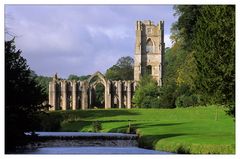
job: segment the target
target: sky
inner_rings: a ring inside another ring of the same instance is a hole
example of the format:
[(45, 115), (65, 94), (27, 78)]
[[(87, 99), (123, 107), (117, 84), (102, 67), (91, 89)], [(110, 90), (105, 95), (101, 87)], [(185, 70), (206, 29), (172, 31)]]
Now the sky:
[(29, 66), (33, 70), (39, 75), (48, 76), (52, 76), (56, 73), (62, 78), (66, 78), (71, 74), (79, 75), (77, 76), (92, 74), (98, 71), (105, 73), (107, 69), (114, 65), (120, 57), (127, 56), (134, 57), (135, 37), (135, 25), (137, 20), (152, 20), (156, 25), (160, 20), (164, 20), (165, 34), (164, 38), (166, 47), (171, 47), (171, 42), (169, 38), (171, 25), (178, 19), (173, 16), (174, 12), (172, 5), (5, 5), (5, 33), (7, 30), (6, 40), (13, 38), (9, 35), (17, 36), (15, 40), (17, 49), (22, 50), (22, 56), (26, 59)]

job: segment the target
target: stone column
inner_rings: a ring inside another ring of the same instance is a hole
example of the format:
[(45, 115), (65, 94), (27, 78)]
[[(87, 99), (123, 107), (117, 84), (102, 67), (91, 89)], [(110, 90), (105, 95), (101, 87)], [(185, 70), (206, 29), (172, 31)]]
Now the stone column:
[(67, 108), (67, 84), (65, 80), (63, 81), (62, 82), (61, 88), (62, 98), (62, 110), (66, 110)]
[(110, 94), (111, 85), (110, 81), (107, 81), (105, 87), (105, 109), (111, 108), (111, 92)]
[(130, 109), (131, 107), (131, 81), (127, 81), (127, 108)]
[(77, 98), (77, 84), (75, 80), (72, 82), (72, 110), (76, 110), (77, 108), (78, 103)]
[(109, 102), (108, 95), (108, 88), (109, 90), (108, 85), (107, 83), (105, 86), (104, 97), (105, 95), (104, 99), (105, 97), (105, 109), (109, 108), (108, 107), (108, 102), (109, 104), (108, 100)]
[(133, 89), (132, 93), (134, 93), (136, 89), (137, 85), (137, 82), (135, 80), (133, 84)]
[(82, 110), (84, 110), (88, 108), (88, 94), (86, 82), (85, 81), (82, 85), (82, 92), (81, 103), (82, 101), (81, 106)]
[(122, 85), (121, 81), (117, 81), (118, 94), (119, 102), (119, 109), (123, 108), (122, 107)]
[(52, 86), (52, 102), (53, 110), (57, 110), (58, 105), (57, 104), (57, 96), (56, 83), (57, 82), (53, 81)]
[(92, 104), (92, 88), (93, 87), (89, 86), (89, 105), (91, 108)]
[(49, 83), (49, 103), (52, 107), (51, 106), (50, 110), (53, 111), (57, 109), (56, 96), (56, 85), (55, 81), (53, 81)]
[[(52, 89), (51, 91), (52, 87), (52, 82), (49, 82), (49, 100), (48, 104), (51, 105), (52, 105)], [(50, 107), (50, 109), (51, 109), (51, 108)]]

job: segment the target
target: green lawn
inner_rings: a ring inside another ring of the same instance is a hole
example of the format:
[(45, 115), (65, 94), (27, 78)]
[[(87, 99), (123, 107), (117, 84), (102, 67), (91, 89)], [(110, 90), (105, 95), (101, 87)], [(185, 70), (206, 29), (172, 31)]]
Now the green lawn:
[[(92, 131), (92, 122), (97, 120), (101, 122), (103, 128), (102, 132), (126, 132), (130, 120), (131, 127), (135, 129), (140, 137), (139, 143), (141, 147), (149, 148), (158, 150), (181, 153), (197, 153), (206, 154), (210, 153), (231, 154), (235, 153), (235, 124), (232, 118), (226, 115), (222, 107), (217, 109), (216, 105), (208, 107), (195, 107), (187, 108), (165, 109), (129, 109), (131, 110), (123, 109), (93, 110), (61, 111), (53, 112), (50, 114), (57, 114), (63, 116), (63, 119), (60, 131)], [(216, 118), (216, 112), (218, 112), (217, 119)]]

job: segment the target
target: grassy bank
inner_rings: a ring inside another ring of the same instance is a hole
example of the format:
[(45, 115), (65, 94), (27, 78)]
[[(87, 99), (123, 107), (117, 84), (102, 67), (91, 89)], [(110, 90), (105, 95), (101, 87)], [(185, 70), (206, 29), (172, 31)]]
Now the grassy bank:
[(225, 154), (230, 154), (235, 153), (235, 124), (231, 118), (225, 114), (223, 108), (218, 108), (214, 106), (207, 107), (184, 108), (168, 109), (134, 109), (128, 110), (124, 109), (96, 110), (88, 110), (84, 111), (80, 110), (74, 111), (61, 111), (51, 112), (49, 117), (52, 118), (61, 120), (61, 124), (58, 131), (92, 131), (92, 121), (98, 121), (102, 123), (102, 132), (126, 132), (130, 121), (131, 128), (134, 128), (141, 138), (139, 142), (141, 147), (149, 148), (157, 150), (181, 153), (206, 154), (210, 153)]

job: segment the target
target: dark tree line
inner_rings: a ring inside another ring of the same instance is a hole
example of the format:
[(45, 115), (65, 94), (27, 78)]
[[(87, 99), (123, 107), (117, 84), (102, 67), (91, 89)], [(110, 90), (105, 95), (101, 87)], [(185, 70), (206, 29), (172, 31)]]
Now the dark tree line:
[(45, 97), (44, 93), (32, 75), (32, 72), (28, 65), (26, 60), (21, 55), (21, 51), (16, 49), (13, 39), (5, 42), (5, 151), (7, 152), (12, 149), (16, 148), (16, 146), (23, 145), (26, 141), (26, 136), (23, 132), (33, 132), (40, 126), (39, 121), (38, 114), (45, 108), (49, 106), (43, 106), (42, 102), (44, 101)]
[[(172, 35), (171, 37), (174, 43), (173, 47), (169, 49), (165, 56), (169, 57), (180, 62), (180, 64), (174, 64), (178, 67), (174, 73), (175, 83), (178, 88), (185, 85), (191, 93), (195, 94), (203, 104), (219, 104), (229, 106), (229, 113), (234, 116), (235, 102), (235, 5), (179, 5), (174, 7), (175, 13), (178, 17), (178, 21), (172, 26)], [(171, 66), (170, 61), (167, 61), (167, 69), (175, 68)], [(173, 70), (166, 70), (167, 73), (174, 72)], [(170, 77), (166, 74), (166, 78)]]

